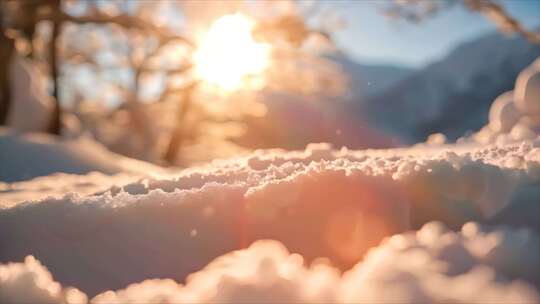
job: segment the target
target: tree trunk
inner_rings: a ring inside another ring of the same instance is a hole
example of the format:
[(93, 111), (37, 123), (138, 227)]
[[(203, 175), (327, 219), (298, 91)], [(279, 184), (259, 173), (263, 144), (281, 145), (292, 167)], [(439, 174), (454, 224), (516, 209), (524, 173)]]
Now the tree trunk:
[(186, 87), (183, 100), (178, 109), (177, 116), (177, 123), (175, 128), (173, 131), (166, 153), (164, 157), (165, 161), (171, 165), (175, 163), (181, 147), (185, 136), (184, 131), (184, 119), (192, 103), (192, 96), (193, 92), (197, 85), (197, 82), (195, 82), (187, 87)]
[(6, 125), (9, 112), (11, 104), (10, 71), (11, 61), (13, 58), (14, 49), (14, 45), (13, 41), (4, 35), (4, 29), (1, 24), (3, 20), (2, 12), (0, 10), (0, 78), (0, 125)]
[[(59, 95), (59, 70), (57, 48), (57, 42), (60, 34), (61, 28), (61, 22), (54, 19), (51, 39), (49, 47), (50, 61), (51, 76), (53, 84), (53, 90), (52, 95), (54, 99), (54, 106), (53, 111), (51, 115), (49, 124), (47, 132), (52, 134), (59, 135), (61, 134), (61, 117), (62, 112)], [(60, 4), (60, 0), (55, 0), (51, 5), (53, 10), (56, 11), (61, 9)]]

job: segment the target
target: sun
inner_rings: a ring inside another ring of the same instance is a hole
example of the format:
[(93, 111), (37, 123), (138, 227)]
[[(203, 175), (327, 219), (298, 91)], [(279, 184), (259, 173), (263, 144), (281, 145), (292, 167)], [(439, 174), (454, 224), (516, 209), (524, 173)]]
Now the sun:
[(255, 23), (251, 18), (239, 13), (223, 16), (216, 20), (202, 38), (194, 55), (195, 67), (195, 72), (198, 78), (209, 84), (216, 86), (227, 91), (238, 89), (247, 84), (248, 80), (259, 77), (269, 65), (270, 45), (258, 42), (253, 39), (252, 33)]

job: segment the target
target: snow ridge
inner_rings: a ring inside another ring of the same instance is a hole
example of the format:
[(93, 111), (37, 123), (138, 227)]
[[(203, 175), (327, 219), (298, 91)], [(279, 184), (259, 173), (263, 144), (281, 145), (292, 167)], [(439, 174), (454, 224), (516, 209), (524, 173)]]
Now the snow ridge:
[[(535, 140), (480, 148), (472, 146), (422, 146), (406, 149), (350, 151), (346, 149), (336, 150), (325, 144), (310, 145), (305, 151), (289, 152), (278, 150), (258, 151), (248, 156), (215, 163), (206, 167), (193, 168), (159, 179), (145, 178), (89, 196), (70, 194), (60, 197), (15, 203), (0, 209), (0, 262), (21, 261), (29, 254), (44, 262), (62, 285), (80, 287), (90, 298), (107, 290), (114, 290), (152, 278), (169, 278), (179, 283), (218, 257), (265, 239), (274, 239), (309, 263), (321, 257), (327, 258), (340, 270), (356, 269), (367, 252), (387, 237), (420, 228), (433, 220), (439, 220), (455, 231), (470, 221), (499, 226), (502, 232), (492, 237), (475, 237), (486, 241), (470, 242), (463, 236), (448, 236), (453, 241), (458, 238), (470, 256), (468, 266), (454, 266), (464, 271), (484, 264), (494, 269), (497, 279), (493, 281), (489, 271), (472, 272), (473, 281), (484, 282), (492, 295), (509, 286), (498, 278), (522, 279), (538, 287), (540, 281), (529, 271), (538, 267), (529, 256), (519, 256), (530, 250), (533, 258), (540, 252), (537, 245), (526, 245), (523, 250), (512, 250), (532, 240), (539, 231), (537, 217), (540, 176), (540, 150)], [(445, 291), (415, 283), (428, 298), (439, 299)], [(483, 250), (500, 243), (512, 249), (502, 250), (491, 258), (483, 258)], [(457, 273), (469, 273), (452, 270), (447, 281), (453, 282)], [(447, 231), (441, 228), (424, 228), (419, 231)], [(427, 251), (439, 250), (435, 243)], [(503, 296), (512, 296), (512, 292), (502, 292)], [(463, 300), (476, 295), (464, 294)], [(523, 229), (530, 232), (506, 232)], [(414, 270), (406, 269), (408, 276)]]

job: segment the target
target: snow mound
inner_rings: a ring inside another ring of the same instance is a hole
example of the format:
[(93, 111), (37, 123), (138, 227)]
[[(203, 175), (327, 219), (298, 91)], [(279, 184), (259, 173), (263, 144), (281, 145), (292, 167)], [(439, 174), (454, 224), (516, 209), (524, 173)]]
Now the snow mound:
[[(364, 255), (386, 237), (412, 229), (418, 229), (428, 222), (438, 220), (456, 230), (470, 220), (492, 225), (505, 225), (540, 232), (538, 220), (540, 189), (540, 150), (538, 141), (526, 141), (521, 143), (480, 148), (469, 146), (350, 151), (346, 149), (336, 150), (325, 144), (311, 145), (304, 151), (288, 152), (277, 150), (257, 151), (248, 156), (214, 163), (206, 167), (192, 168), (162, 179), (144, 178), (88, 196), (70, 194), (11, 204), (0, 210), (0, 262), (19, 261), (31, 254), (48, 266), (62, 284), (76, 287), (93, 296), (107, 289), (118, 289), (132, 283), (152, 278), (169, 278), (181, 282), (190, 274), (202, 268), (215, 258), (264, 238), (277, 240), (309, 262), (325, 256), (340, 270), (348, 270), (361, 260)], [(512, 249), (500, 255), (515, 267)], [(518, 271), (520, 277), (536, 283), (527, 269)], [(506, 271), (505, 276), (514, 277), (513, 273)], [(518, 241), (508, 248), (518, 248)]]
[[(442, 302), (463, 303), (534, 303), (540, 300), (538, 292), (530, 283), (513, 279), (522, 275), (535, 275), (536, 257), (528, 252), (514, 249), (539, 250), (539, 238), (526, 230), (517, 230), (506, 228), (490, 229), (474, 223), (466, 223), (460, 232), (452, 232), (439, 222), (430, 222), (418, 231), (395, 235), (384, 240), (382, 244), (369, 251), (364, 260), (342, 275), (324, 260), (318, 260), (307, 266), (301, 255), (290, 253), (280, 242), (267, 240), (256, 242), (246, 249), (234, 251), (217, 258), (201, 270), (190, 275), (183, 285), (169, 279), (153, 279), (130, 285), (122, 290), (104, 292), (92, 298), (91, 303), (315, 303), (438, 303)], [(53, 280), (48, 271), (31, 256), (22, 263), (0, 265), (0, 279), (2, 294), (9, 302), (24, 299), (40, 302), (57, 303), (84, 303), (86, 296), (75, 289), (63, 288)], [(26, 274), (24, 289), (18, 284), (24, 280)], [(506, 260), (509, 249), (514, 253)]]
[(89, 138), (81, 138), (74, 140), (60, 140), (45, 134), (17, 134), (0, 128), (0, 162), (2, 166), (0, 170), (0, 181), (11, 182), (25, 180), (58, 172), (81, 174), (97, 171), (107, 174), (126, 172), (142, 174), (155, 172), (157, 174), (163, 170), (156, 166), (144, 162), (131, 159), (110, 152), (103, 146)]
[(32, 256), (27, 256), (23, 263), (16, 263), (0, 264), (0, 303), (55, 303), (82, 304), (87, 302), (87, 296), (78, 290), (73, 288), (64, 288), (57, 282), (53, 281), (52, 276), (48, 270), (38, 261)]
[(362, 262), (344, 275), (342, 295), (347, 303), (519, 303), (533, 303), (539, 300), (538, 292), (530, 285), (521, 281), (512, 281), (511, 279), (524, 276), (531, 278), (537, 276), (538, 260), (524, 248), (529, 248), (536, 254), (540, 249), (538, 236), (526, 230), (515, 230), (502, 227), (485, 232), (486, 228), (471, 222), (464, 225), (459, 233), (448, 230), (441, 222), (430, 222), (417, 231), (393, 236), (369, 252)]
[(540, 58), (527, 68), (521, 72), (516, 81), (515, 96), (516, 105), (523, 113), (527, 113), (530, 115), (536, 116), (540, 115)]
[(488, 124), (472, 135), (460, 138), (457, 142), (466, 143), (491, 144), (496, 143), (502, 144), (514, 142), (519, 142), (525, 140), (540, 139), (540, 58), (539, 58), (517, 76), (514, 90), (505, 93), (501, 95), (492, 103), (489, 114), (489, 120)]
[(517, 109), (513, 101), (513, 91), (510, 91), (503, 94), (496, 99), (493, 103), (490, 109), (489, 116), (489, 128), (496, 132), (507, 132), (511, 131), (512, 127), (518, 122), (520, 118), (520, 114)]

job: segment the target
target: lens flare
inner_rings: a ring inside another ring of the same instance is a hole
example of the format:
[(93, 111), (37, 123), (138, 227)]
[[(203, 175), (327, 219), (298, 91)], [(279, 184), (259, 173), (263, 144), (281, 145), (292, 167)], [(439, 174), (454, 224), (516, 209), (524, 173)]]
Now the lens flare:
[(195, 62), (195, 71), (198, 78), (209, 84), (214, 85), (224, 90), (228, 91), (238, 89), (247, 84), (249, 80), (256, 80), (267, 67), (269, 63), (270, 45), (257, 42), (253, 39), (252, 31), (255, 24), (253, 20), (242, 14), (237, 13), (230, 15), (226, 15), (216, 20), (202, 39), (194, 56)]

